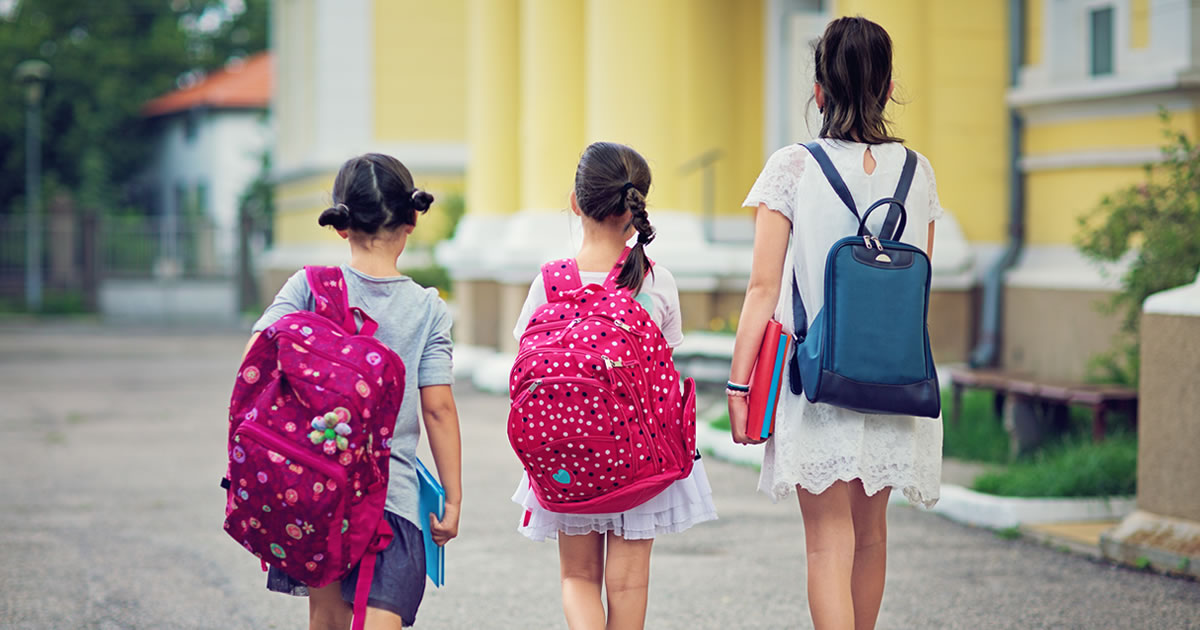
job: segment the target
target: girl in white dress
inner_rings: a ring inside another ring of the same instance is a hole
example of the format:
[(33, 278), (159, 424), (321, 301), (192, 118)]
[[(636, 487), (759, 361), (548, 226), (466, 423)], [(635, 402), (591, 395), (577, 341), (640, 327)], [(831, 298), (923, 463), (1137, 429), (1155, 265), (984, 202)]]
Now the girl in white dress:
[[(775, 433), (766, 445), (759, 488), (777, 501), (796, 491), (805, 524), (809, 609), (816, 629), (873, 629), (883, 594), (886, 558), (886, 509), (891, 488), (899, 488), (910, 501), (930, 508), (939, 497), (942, 437), (941, 419), (865, 414), (808, 400), (785, 387), (777, 412)], [(729, 411), (734, 442), (748, 444), (762, 441), (747, 435), (747, 398), (739, 390), (748, 383), (766, 324), (773, 315), (791, 332), (793, 273), (811, 323), (823, 305), (825, 257), (836, 240), (857, 233), (857, 221), (834, 191), (805, 147), (793, 144), (772, 154), (743, 205), (757, 208), (752, 273), (738, 327), (730, 378)], [(861, 17), (833, 20), (815, 47), (815, 101), (824, 118), (818, 140), (847, 184), (860, 214), (877, 199), (893, 195), (906, 155), (900, 140), (890, 135), (883, 110), (892, 93), (892, 44), (884, 28)], [(908, 227), (901, 240), (932, 253), (935, 220), (942, 215), (930, 162), (921, 155), (906, 203)], [(867, 226), (877, 234), (885, 213), (876, 212)]]
[[(710, 486), (701, 460), (696, 460), (689, 476), (673, 483), (657, 495), (624, 512), (604, 514), (551, 513), (540, 505), (524, 472), (512, 499), (524, 509), (517, 530), (532, 540), (558, 539), (563, 605), (567, 623), (572, 630), (613, 628), (634, 629), (643, 627), (647, 603), (650, 552), (654, 538), (660, 534), (682, 532), (697, 523), (717, 519)], [(624, 251), (626, 243), (636, 232), (638, 239), (622, 269), (621, 278), (644, 278), (630, 289), (658, 326), (671, 349), (683, 342), (679, 296), (673, 275), (661, 265), (654, 265), (652, 274), (647, 275), (644, 248), (655, 237), (644, 203), (651, 184), (651, 173), (644, 158), (628, 146), (598, 141), (585, 149), (576, 171), (574, 190), (570, 196), (571, 209), (582, 219), (583, 241), (576, 258), (582, 284), (602, 284)], [(534, 279), (513, 333), (519, 341), (534, 311), (548, 300), (541, 273)], [(602, 585), (607, 593), (607, 618), (601, 595)]]

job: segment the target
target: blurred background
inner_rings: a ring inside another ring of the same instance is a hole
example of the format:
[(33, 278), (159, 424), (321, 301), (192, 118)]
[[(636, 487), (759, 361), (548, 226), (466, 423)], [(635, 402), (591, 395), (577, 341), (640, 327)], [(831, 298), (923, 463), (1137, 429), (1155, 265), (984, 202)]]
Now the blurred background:
[[(1200, 0), (270, 0), (0, 0), (0, 324), (52, 337), (61, 317), (100, 328), (224, 329), (237, 339), (290, 275), (303, 265), (344, 263), (349, 251), (336, 234), (317, 225), (339, 166), (351, 156), (374, 150), (397, 156), (437, 199), (397, 264), (420, 283), (438, 288), (455, 312), (456, 374), (484, 390), (506, 392), (514, 320), (542, 261), (572, 254), (582, 234), (567, 202), (578, 157), (588, 142), (604, 140), (630, 144), (649, 160), (655, 180), (647, 201), (658, 236), (648, 252), (678, 279), (687, 341), (675, 355), (684, 372), (723, 384), (751, 261), (753, 210), (739, 207), (766, 160), (777, 148), (811, 139), (821, 125), (812, 98), (812, 44), (832, 18), (859, 14), (883, 24), (893, 38), (897, 103), (888, 106), (895, 133), (932, 161), (946, 218), (938, 224), (929, 325), (936, 363), (944, 367), (946, 480), (997, 496), (1126, 498), (1065, 516), (1038, 506), (1033, 521), (1093, 520), (1075, 540), (1129, 563), (1200, 576), (1200, 493), (1182, 480), (1200, 478), (1200, 389), (1200, 148)], [(985, 510), (973, 504), (951, 518), (1000, 528), (1030, 520), (979, 521)], [(1175, 554), (1164, 560), (1137, 546), (1147, 540)]]
[[(10, 73), (0, 85), (0, 307), (7, 311), (98, 312), (109, 318), (228, 321), (261, 308), (290, 273), (303, 264), (340, 261), (346, 250), (313, 217), (329, 203), (333, 174), (346, 157), (372, 150), (395, 154), (438, 199), (400, 265), (426, 284), (438, 285), (457, 306), (458, 341), (468, 346), (511, 351), (511, 324), (539, 262), (570, 251), (578, 233), (565, 210), (577, 156), (588, 142), (603, 139), (631, 144), (649, 159), (656, 179), (650, 201), (660, 236), (651, 253), (679, 276), (687, 330), (732, 331), (749, 269), (752, 218), (740, 203), (769, 154), (787, 143), (809, 140), (820, 124), (811, 97), (811, 44), (832, 17), (860, 14), (884, 24), (894, 39), (898, 103), (890, 106), (896, 132), (933, 161), (948, 218), (939, 228), (936, 282), (930, 319), (938, 362), (1000, 365), (1053, 378), (1134, 380), (1128, 345), (1113, 336), (1137, 329), (1132, 316), (1094, 306), (1121, 293), (1142, 225), (1110, 225), (1115, 193), (1148, 184), (1144, 164), (1164, 162), (1165, 131), (1196, 137), (1200, 7), (1187, 0), (1044, 1), (860, 0), (444, 0), (131, 0), (117, 4), (46, 0), (0, 0), (0, 58)], [(1143, 285), (1131, 302), (1195, 277), (1195, 249)]]

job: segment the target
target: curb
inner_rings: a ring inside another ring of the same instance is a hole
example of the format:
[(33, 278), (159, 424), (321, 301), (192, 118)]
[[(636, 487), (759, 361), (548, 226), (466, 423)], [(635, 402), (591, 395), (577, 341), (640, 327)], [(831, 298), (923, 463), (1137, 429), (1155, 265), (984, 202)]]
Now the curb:
[[(938, 503), (928, 510), (962, 524), (995, 529), (1004, 529), (1036, 524), (1119, 520), (1135, 510), (1134, 497), (1090, 498), (1083, 499), (1002, 497), (977, 492), (959, 485), (942, 483)], [(761, 445), (735, 445), (727, 432), (712, 428), (709, 423), (724, 413), (724, 405), (719, 404), (708, 408), (697, 418), (697, 445), (702, 451), (734, 464), (760, 468), (763, 454)], [(900, 492), (892, 493), (891, 503), (910, 504)]]

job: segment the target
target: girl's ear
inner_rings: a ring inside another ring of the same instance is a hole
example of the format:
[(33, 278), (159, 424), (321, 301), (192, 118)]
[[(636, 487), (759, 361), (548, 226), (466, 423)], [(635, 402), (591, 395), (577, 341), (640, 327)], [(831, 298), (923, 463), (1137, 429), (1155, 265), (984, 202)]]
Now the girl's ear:
[(582, 212), (578, 204), (576, 193), (573, 189), (569, 196), (569, 200), (571, 209), (576, 216), (582, 216)]
[(407, 236), (412, 234), (416, 227), (415, 222), (415, 216), (414, 219), (414, 224), (410, 225), (405, 225), (402, 227), (403, 233)]
[(818, 83), (814, 83), (814, 99), (819, 111), (824, 109), (825, 105), (825, 99), (821, 85)]
[(887, 100), (891, 101), (893, 93), (895, 85), (894, 86), (894, 81), (889, 81), (889, 85), (887, 95)]
[(348, 230), (337, 230), (338, 235), (344, 240), (348, 239)]

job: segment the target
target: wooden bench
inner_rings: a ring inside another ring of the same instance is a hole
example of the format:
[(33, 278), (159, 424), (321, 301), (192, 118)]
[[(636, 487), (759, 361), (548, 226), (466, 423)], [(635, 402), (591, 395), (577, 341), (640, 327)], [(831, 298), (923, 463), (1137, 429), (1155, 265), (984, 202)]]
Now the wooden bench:
[(1123, 410), (1129, 411), (1135, 424), (1138, 395), (1136, 389), (1114, 385), (1095, 385), (1038, 379), (1025, 374), (987, 369), (964, 369), (950, 370), (954, 408), (951, 420), (955, 425), (959, 422), (961, 414), (962, 390), (967, 389), (982, 389), (994, 392), (996, 415), (1002, 417), (1006, 396), (1011, 395), (1046, 404), (1064, 406), (1078, 405), (1089, 408), (1092, 413), (1092, 436), (1095, 441), (1103, 441), (1107, 432), (1107, 415), (1109, 411)]

